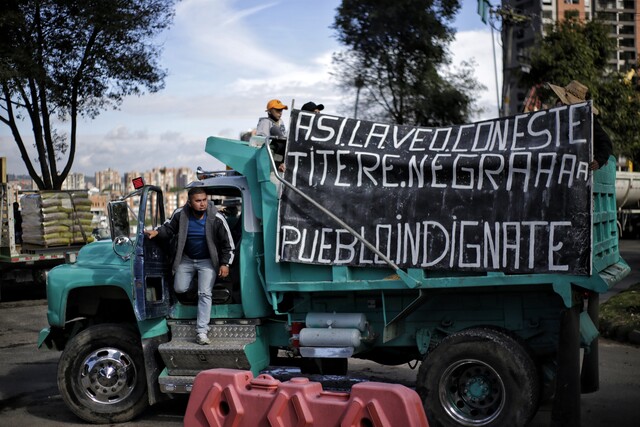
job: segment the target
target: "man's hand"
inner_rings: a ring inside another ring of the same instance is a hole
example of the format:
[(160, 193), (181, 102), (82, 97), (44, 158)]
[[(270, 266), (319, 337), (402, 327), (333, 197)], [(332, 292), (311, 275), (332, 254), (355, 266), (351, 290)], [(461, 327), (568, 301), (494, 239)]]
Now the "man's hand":
[(229, 266), (227, 265), (221, 265), (219, 269), (219, 276), (222, 278), (226, 278), (229, 274)]
[(152, 239), (158, 235), (158, 231), (156, 230), (144, 230), (144, 234), (145, 234), (150, 238), (148, 239)]

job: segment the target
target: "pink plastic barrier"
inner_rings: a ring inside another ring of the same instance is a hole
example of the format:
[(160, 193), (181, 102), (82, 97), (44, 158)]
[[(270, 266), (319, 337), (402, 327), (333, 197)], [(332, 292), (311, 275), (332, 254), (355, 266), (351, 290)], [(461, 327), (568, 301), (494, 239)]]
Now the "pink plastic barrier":
[(268, 375), (260, 375), (254, 379), (251, 372), (228, 369), (212, 369), (200, 373), (196, 378), (189, 401), (184, 421), (186, 427), (327, 427), (360, 427), (364, 426), (379, 427), (428, 427), (428, 422), (420, 399), (416, 392), (402, 385), (373, 382), (360, 383), (353, 386), (350, 393), (334, 392), (324, 392), (321, 383), (311, 382), (306, 378), (295, 378), (283, 383)]

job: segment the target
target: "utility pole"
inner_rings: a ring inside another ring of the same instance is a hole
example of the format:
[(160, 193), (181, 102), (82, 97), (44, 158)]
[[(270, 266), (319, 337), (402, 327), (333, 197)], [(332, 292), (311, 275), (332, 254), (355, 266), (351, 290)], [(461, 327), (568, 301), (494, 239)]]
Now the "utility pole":
[(354, 112), (354, 119), (357, 119), (358, 115), (359, 99), (361, 90), (364, 85), (364, 77), (360, 74), (358, 74), (355, 79), (356, 95), (355, 105)]
[(503, 6), (496, 9), (493, 13), (501, 18), (502, 24), (503, 46), (503, 73), (502, 96), (502, 104), (500, 114), (501, 117), (512, 115), (509, 106), (510, 102), (511, 84), (512, 70), (519, 67), (512, 64), (513, 38), (514, 27), (530, 22), (530, 17), (516, 12), (509, 6)]

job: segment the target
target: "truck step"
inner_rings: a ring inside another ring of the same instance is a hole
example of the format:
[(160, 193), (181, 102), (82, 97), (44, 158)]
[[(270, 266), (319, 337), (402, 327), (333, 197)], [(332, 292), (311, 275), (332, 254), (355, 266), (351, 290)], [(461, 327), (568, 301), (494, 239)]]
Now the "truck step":
[(200, 345), (196, 343), (195, 322), (170, 322), (172, 340), (160, 345), (158, 349), (168, 371), (169, 375), (186, 376), (194, 376), (202, 370), (221, 367), (237, 369), (250, 369), (250, 365), (244, 351), (245, 346), (256, 340), (256, 331), (255, 324), (242, 324), (225, 322), (221, 324), (211, 324), (208, 336), (211, 341), (210, 345)]
[[(161, 375), (158, 379), (161, 392), (165, 393), (184, 394), (191, 393), (193, 385), (195, 381), (195, 376), (191, 376)], [(167, 371), (165, 370), (164, 375)]]

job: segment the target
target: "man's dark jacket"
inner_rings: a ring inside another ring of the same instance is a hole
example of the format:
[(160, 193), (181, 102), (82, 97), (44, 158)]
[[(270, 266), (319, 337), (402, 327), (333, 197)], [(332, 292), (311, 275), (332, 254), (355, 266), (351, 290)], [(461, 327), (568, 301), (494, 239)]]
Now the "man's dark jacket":
[[(232, 264), (234, 260), (235, 245), (228, 225), (222, 214), (218, 211), (213, 202), (209, 201), (207, 209), (207, 217), (205, 225), (205, 236), (214, 271), (218, 271), (220, 265), (228, 264)], [(162, 239), (170, 239), (177, 236), (176, 252), (172, 268), (174, 273), (181, 262), (187, 238), (189, 219), (191, 212), (191, 207), (186, 203), (184, 206), (175, 210), (171, 218), (158, 228), (158, 236)]]
[(599, 123), (598, 119), (594, 115), (593, 126), (593, 132), (594, 130), (593, 139), (594, 159), (599, 163), (599, 167), (603, 166), (608, 162), (609, 158), (613, 153), (613, 149), (612, 142), (610, 138), (606, 132)]

